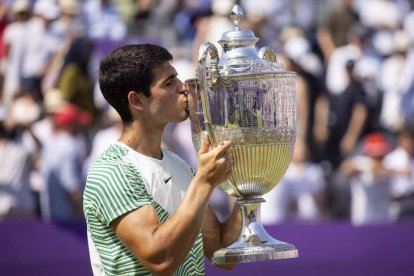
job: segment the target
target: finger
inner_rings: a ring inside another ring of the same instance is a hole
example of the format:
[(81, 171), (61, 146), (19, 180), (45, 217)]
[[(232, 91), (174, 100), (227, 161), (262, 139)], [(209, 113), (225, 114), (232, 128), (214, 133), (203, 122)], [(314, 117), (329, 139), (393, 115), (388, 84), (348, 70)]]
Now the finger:
[(207, 134), (204, 134), (203, 138), (203, 142), (200, 148), (199, 153), (199, 154), (206, 153), (209, 151), (211, 144), (209, 138)]
[(232, 142), (230, 141), (225, 141), (221, 142), (217, 147), (217, 151), (218, 149), (219, 153), (223, 153), (227, 151), (231, 148), (232, 144)]

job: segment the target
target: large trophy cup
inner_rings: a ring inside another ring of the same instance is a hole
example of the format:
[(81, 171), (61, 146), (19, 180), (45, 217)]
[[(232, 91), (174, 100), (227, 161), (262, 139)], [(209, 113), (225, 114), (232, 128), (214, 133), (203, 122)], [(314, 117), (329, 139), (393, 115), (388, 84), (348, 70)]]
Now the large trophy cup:
[(265, 230), (260, 219), (260, 204), (265, 201), (261, 196), (273, 189), (284, 175), (290, 162), (296, 136), (296, 122), (295, 73), (285, 71), (283, 65), (277, 62), (275, 52), (266, 46), (256, 52), (255, 45), (258, 39), (251, 30), (242, 30), (239, 26), (244, 16), (240, 5), (235, 5), (232, 10), (231, 18), (236, 26), (234, 30), (226, 32), (218, 42), (224, 48), (220, 58), (216, 46), (208, 42), (202, 45), (199, 52), (196, 89), (189, 93), (189, 110), (192, 128), (192, 135), (194, 146), (198, 149), (206, 132), (213, 147), (224, 140), (231, 140), (233, 145), (230, 151), (232, 159), (233, 173), (230, 179), (219, 186), (226, 193), (237, 198), (236, 203), (241, 207), (243, 224), (241, 234), (238, 240), (226, 248), (216, 251), (212, 259), (213, 264), (241, 263), (298, 257), (297, 249), (291, 244), (274, 239)]

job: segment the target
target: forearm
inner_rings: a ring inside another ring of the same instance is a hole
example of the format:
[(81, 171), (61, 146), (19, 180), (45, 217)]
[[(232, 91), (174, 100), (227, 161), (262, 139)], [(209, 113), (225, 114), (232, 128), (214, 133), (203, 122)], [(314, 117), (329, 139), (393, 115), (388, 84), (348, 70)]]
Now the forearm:
[[(156, 274), (165, 274), (170, 275), (181, 265), (193, 246), (201, 229), (204, 219), (208, 203), (208, 199), (212, 189), (210, 185), (200, 183), (195, 179), (190, 185), (182, 202), (175, 213), (167, 220), (164, 223), (155, 225), (146, 231), (147, 235), (143, 239), (146, 242), (144, 247), (140, 239), (135, 241), (126, 241), (130, 250), (137, 256), (149, 270)], [(143, 214), (146, 216), (156, 216), (156, 214)]]
[(345, 135), (348, 136), (352, 137), (353, 139), (357, 140), (362, 131), (364, 125), (367, 117), (367, 111), (365, 107), (361, 104), (357, 104), (354, 109), (349, 126), (348, 127)]
[(323, 54), (325, 60), (328, 61), (332, 53), (335, 48), (335, 46), (333, 42), (332, 37), (327, 27), (323, 26), (319, 27), (316, 34), (317, 34), (318, 44), (320, 47)]
[(242, 225), (242, 219), (240, 207), (237, 205), (235, 205), (232, 212), (226, 220), (222, 223), (219, 222), (216, 215), (212, 209), (208, 207), (202, 230), (203, 234), (204, 248), (205, 254), (210, 260), (214, 253), (214, 252), (221, 248), (226, 247), (236, 241), (240, 234)]
[(313, 135), (314, 139), (318, 142), (325, 142), (327, 138), (328, 133), (327, 132), (328, 128), (329, 106), (329, 100), (324, 96), (319, 96), (317, 100), (316, 101), (314, 109), (315, 119), (313, 131)]
[(233, 210), (230, 215), (221, 225), (221, 241), (220, 248), (222, 247), (226, 247), (236, 241), (239, 237), (241, 232), (242, 224), (242, 216), (240, 206), (237, 204), (235, 204)]

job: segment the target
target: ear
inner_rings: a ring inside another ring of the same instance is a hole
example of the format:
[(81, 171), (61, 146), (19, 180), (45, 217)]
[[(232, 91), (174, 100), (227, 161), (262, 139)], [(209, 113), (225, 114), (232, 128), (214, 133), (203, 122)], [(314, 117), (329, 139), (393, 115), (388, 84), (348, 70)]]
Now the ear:
[(145, 106), (145, 102), (143, 98), (144, 97), (145, 97), (142, 93), (138, 93), (134, 91), (130, 91), (128, 94), (128, 101), (132, 109), (143, 109)]

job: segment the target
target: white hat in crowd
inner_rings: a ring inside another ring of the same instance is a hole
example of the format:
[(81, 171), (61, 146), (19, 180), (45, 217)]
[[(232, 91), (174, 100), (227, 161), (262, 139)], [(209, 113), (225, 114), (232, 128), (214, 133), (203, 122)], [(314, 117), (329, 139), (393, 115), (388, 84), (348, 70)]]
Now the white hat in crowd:
[(40, 118), (41, 112), (41, 106), (33, 100), (33, 99), (30, 95), (26, 95), (16, 99), (11, 106), (10, 115), (12, 119), (15, 123), (23, 125), (27, 125), (32, 123)]
[(43, 17), (48, 20), (52, 20), (56, 19), (59, 15), (59, 9), (57, 5), (52, 1), (44, 0), (37, 0), (35, 4), (33, 10), (34, 14), (39, 15)]
[(321, 62), (316, 55), (312, 52), (311, 47), (307, 39), (298, 35), (297, 37), (292, 37), (287, 39), (283, 47), (283, 51), (287, 57), (288, 57), (302, 67), (305, 71), (314, 75), (319, 75), (322, 71), (322, 66)]
[(43, 101), (44, 110), (48, 113), (55, 113), (60, 109), (67, 104), (67, 101), (64, 99), (61, 91), (57, 89), (50, 89), (52, 90), (46, 92), (44, 96), (44, 103)]
[(412, 41), (409, 33), (403, 30), (400, 30), (394, 33), (394, 38), (395, 50), (401, 52), (405, 52), (409, 50), (411, 46)]
[(26, 12), (30, 11), (30, 2), (27, 0), (16, 0), (12, 6), (11, 11), (12, 15), (14, 15), (18, 13)]
[(78, 1), (79, 0), (59, 0), (58, 2), (60, 9), (61, 12), (67, 14), (73, 15), (77, 15), (80, 11), (80, 5)]

